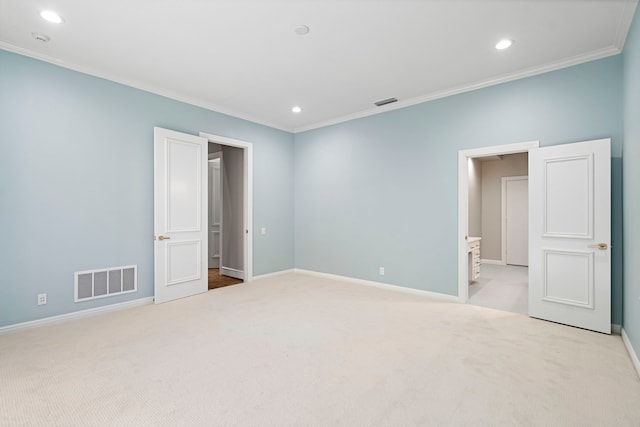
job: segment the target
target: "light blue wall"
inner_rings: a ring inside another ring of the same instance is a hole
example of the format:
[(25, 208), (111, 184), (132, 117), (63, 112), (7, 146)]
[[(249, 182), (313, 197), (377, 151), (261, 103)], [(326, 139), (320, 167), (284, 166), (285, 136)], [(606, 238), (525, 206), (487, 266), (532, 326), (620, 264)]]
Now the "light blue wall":
[(623, 326), (637, 355), (640, 355), (640, 8), (638, 8), (623, 51), (624, 93), (624, 155), (623, 159), (624, 203), (624, 313)]
[[(387, 268), (383, 282), (453, 295), (457, 294), (457, 150), (537, 140), (544, 146), (607, 137), (612, 137), (613, 253), (613, 323), (622, 323), (622, 257), (618, 249), (622, 246), (622, 55), (295, 135), (255, 124), (0, 50), (0, 233), (8, 244), (0, 260), (0, 326), (153, 295), (152, 131), (155, 125), (188, 133), (206, 132), (254, 142), (254, 274), (258, 275), (294, 267), (378, 281), (378, 266)], [(139, 293), (78, 304), (73, 304), (73, 271), (136, 263), (139, 267)], [(626, 299), (625, 328), (638, 346), (637, 309), (638, 282), (626, 282), (625, 293), (636, 292), (636, 299)], [(625, 53), (626, 85), (639, 85), (628, 75), (638, 72), (636, 23)], [(639, 212), (629, 199), (638, 198), (637, 173), (627, 166), (625, 180), (627, 218)], [(627, 116), (637, 117), (638, 97), (626, 96)], [(36, 307), (36, 293), (47, 292), (49, 304)], [(625, 130), (627, 142), (639, 131), (627, 122)], [(635, 266), (627, 262), (626, 277), (638, 277)], [(626, 142), (625, 156), (640, 156)], [(259, 236), (260, 226), (268, 228), (267, 236)]]
[[(621, 55), (569, 68), (298, 134), (295, 139), (296, 267), (453, 295), (457, 295), (457, 150), (537, 140), (544, 146), (612, 137), (613, 207), (613, 323), (620, 324), (622, 319), (622, 275), (621, 239), (622, 65)], [(385, 266), (385, 278), (378, 276), (378, 266)]]
[[(0, 234), (4, 243), (0, 260), (0, 326), (12, 324), (153, 295), (153, 127), (157, 126), (193, 134), (202, 131), (254, 143), (254, 275), (294, 268), (293, 207), (293, 136), (288, 133), (214, 112), (15, 54), (0, 50)], [(119, 266), (138, 264), (138, 293), (75, 304), (73, 300), (73, 271)], [(48, 293), (48, 305), (36, 307), (36, 294)], [(263, 226), (269, 229), (268, 237), (260, 236), (257, 231)]]

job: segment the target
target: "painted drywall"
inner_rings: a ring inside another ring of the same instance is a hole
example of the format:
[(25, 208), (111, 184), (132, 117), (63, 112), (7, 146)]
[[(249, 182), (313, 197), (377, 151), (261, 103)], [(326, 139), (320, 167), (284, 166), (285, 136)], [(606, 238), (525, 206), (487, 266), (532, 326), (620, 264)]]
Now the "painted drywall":
[(244, 238), (243, 215), (244, 205), (243, 201), (244, 185), (244, 149), (228, 146), (222, 146), (222, 170), (223, 202), (222, 225), (222, 267), (244, 272), (244, 253), (243, 244)]
[(468, 162), (469, 171), (468, 190), (468, 235), (474, 237), (482, 237), (482, 161), (479, 159), (469, 159)]
[[(270, 228), (269, 239), (261, 238), (257, 226), (253, 228), (254, 246), (254, 274), (258, 275), (294, 268), (293, 207), (293, 135), (288, 133), (183, 103), (19, 55), (0, 50), (0, 230), (5, 246), (0, 257), (0, 326), (23, 322), (153, 295), (153, 126), (194, 134), (205, 132), (251, 142), (254, 148), (254, 223)], [(138, 293), (73, 304), (73, 273), (79, 270), (138, 264)], [(48, 305), (36, 306), (37, 293), (47, 293)]]
[(499, 159), (484, 161), (482, 165), (482, 231), (481, 256), (482, 260), (502, 261), (502, 177), (519, 176), (524, 176), (528, 175), (528, 153), (517, 153), (519, 154), (506, 155)]
[(637, 355), (640, 355), (640, 179), (640, 30), (640, 8), (638, 8), (623, 51), (624, 123), (624, 155), (623, 159), (624, 217), (624, 311), (623, 327)]
[[(622, 142), (622, 59), (619, 55), (552, 72), (302, 133), (296, 134), (295, 153), (296, 267), (304, 269), (376, 281), (451, 295), (457, 295), (457, 199), (457, 168), (458, 150), (537, 140), (544, 146), (612, 137), (613, 207), (613, 246), (621, 248), (621, 187), (620, 183)], [(620, 324), (622, 315), (621, 251), (613, 250), (612, 322)], [(385, 277), (378, 276), (379, 266), (385, 266)]]
[(222, 151), (222, 145), (210, 142), (208, 144), (208, 154), (210, 154), (217, 153)]

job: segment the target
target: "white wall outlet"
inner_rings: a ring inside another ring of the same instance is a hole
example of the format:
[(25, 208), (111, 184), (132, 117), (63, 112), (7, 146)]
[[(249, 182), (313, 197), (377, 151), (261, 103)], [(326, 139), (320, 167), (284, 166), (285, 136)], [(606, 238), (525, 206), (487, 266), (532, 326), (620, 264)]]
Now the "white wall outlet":
[(266, 227), (262, 227), (261, 230), (261, 235), (265, 235), (267, 234)]
[(40, 293), (42, 294), (38, 294), (37, 301), (37, 305), (45, 305), (47, 302), (47, 294), (45, 293)]
[(379, 267), (379, 274), (380, 276), (384, 276), (385, 272), (385, 268), (383, 267)]

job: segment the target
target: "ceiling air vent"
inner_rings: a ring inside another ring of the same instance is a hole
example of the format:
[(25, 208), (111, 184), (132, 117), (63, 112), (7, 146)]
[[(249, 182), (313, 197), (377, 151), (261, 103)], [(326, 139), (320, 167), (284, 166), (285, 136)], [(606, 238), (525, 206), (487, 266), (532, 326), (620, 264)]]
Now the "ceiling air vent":
[(375, 102), (374, 104), (379, 107), (385, 105), (399, 101), (395, 98), (389, 98), (387, 99)]

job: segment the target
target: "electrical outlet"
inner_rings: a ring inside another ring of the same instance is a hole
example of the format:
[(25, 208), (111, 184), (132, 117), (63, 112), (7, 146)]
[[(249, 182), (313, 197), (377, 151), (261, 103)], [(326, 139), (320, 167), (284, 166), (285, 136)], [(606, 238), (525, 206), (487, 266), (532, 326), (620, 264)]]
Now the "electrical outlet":
[(266, 227), (262, 227), (261, 230), (261, 235), (266, 235), (267, 233)]
[(37, 305), (45, 305), (47, 302), (47, 294), (45, 293), (40, 293), (42, 294), (38, 294), (37, 301)]
[(385, 272), (385, 271), (384, 267), (379, 267), (379, 275), (384, 276)]

